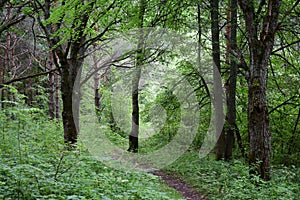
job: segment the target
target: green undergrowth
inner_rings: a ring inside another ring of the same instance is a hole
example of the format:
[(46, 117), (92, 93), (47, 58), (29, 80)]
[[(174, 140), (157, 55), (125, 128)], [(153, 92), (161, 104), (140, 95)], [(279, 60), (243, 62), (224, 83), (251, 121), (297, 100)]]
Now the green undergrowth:
[(278, 166), (273, 166), (272, 171), (272, 177), (271, 181), (266, 182), (255, 176), (250, 177), (248, 173), (248, 167), (240, 160), (235, 160), (231, 162), (215, 161), (212, 155), (206, 158), (200, 159), (197, 153), (193, 152), (188, 152), (182, 156), (174, 163), (165, 169), (168, 172), (174, 174), (183, 179), (195, 187), (200, 192), (204, 194), (210, 199), (230, 199), (234, 200), (239, 199), (247, 199), (251, 200), (255, 199), (268, 200), (284, 200), (299, 199), (300, 193), (300, 169), (293, 166), (292, 167)]
[(182, 197), (178, 192), (164, 184), (159, 178), (153, 175), (138, 171), (134, 172), (127, 172), (115, 170), (104, 165), (99, 161), (95, 159), (80, 145), (74, 151), (66, 150), (63, 141), (63, 132), (61, 122), (46, 120), (44, 114), (38, 110), (13, 108), (0, 113), (0, 136), (1, 140), (0, 147), (0, 199), (51, 199), (55, 200), (64, 199), (109, 199), (116, 200), (120, 199), (124, 200), (157, 199), (182, 199)]

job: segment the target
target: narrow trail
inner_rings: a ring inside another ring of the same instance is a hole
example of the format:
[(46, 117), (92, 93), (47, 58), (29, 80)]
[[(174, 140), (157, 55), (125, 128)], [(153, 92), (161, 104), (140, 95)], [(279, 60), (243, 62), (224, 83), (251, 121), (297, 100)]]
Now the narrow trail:
[(179, 192), (188, 200), (208, 200), (205, 196), (196, 191), (194, 187), (179, 179), (174, 176), (175, 175), (170, 174), (160, 171), (152, 171), (151, 173), (154, 175), (161, 177), (163, 181), (171, 187), (175, 189)]

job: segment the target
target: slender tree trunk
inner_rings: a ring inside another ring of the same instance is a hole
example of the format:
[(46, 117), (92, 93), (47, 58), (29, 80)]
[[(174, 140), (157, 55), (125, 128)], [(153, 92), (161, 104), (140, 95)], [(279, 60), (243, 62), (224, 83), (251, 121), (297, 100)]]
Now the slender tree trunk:
[(60, 79), (59, 72), (57, 71), (55, 71), (55, 118), (58, 119), (60, 118)]
[(93, 59), (94, 69), (96, 72), (94, 74), (94, 103), (95, 107), (96, 111), (95, 109), (99, 122), (101, 120), (100, 116), (101, 108), (101, 101), (100, 103), (101, 95), (99, 91), (100, 89), (100, 72), (97, 65), (97, 60), (95, 56), (93, 56)]
[[(226, 131), (226, 141), (225, 156), (225, 160), (229, 160), (232, 159), (232, 153), (234, 142), (234, 136), (236, 125), (236, 87), (237, 69), (237, 65), (234, 57), (232, 53), (231, 53), (229, 58), (230, 68), (230, 73), (228, 89), (227, 108), (227, 116), (228, 128)], [(237, 19), (237, 0), (231, 0), (230, 5), (230, 14), (229, 19), (230, 17), (229, 38), (229, 52), (231, 52), (234, 48), (236, 43)]]
[(131, 131), (129, 137), (129, 147), (128, 151), (130, 151), (136, 153), (138, 152), (138, 146), (139, 124), (139, 99), (138, 101), (139, 95), (138, 89), (141, 73), (141, 68), (143, 64), (144, 54), (144, 49), (143, 51), (144, 45), (143, 46), (144, 40), (144, 36), (142, 28), (143, 28), (144, 21), (144, 17), (146, 6), (146, 1), (144, 0), (140, 0), (139, 21), (138, 27), (141, 29), (140, 32), (138, 44), (137, 54), (136, 61), (135, 72), (133, 73), (132, 88), (132, 126)]
[(239, 0), (239, 4), (244, 14), (244, 15), (248, 37), (248, 41), (250, 53), (250, 62), (248, 88), (248, 124), (250, 148), (249, 149), (249, 157), (250, 173), (258, 175), (265, 180), (270, 180), (270, 162), (271, 138), (269, 116), (267, 105), (266, 90), (267, 92), (267, 71), (268, 63), (272, 49), (273, 48), (275, 35), (278, 27), (278, 19), (280, 8), (280, 0), (269, 0), (263, 20), (262, 27), (260, 34), (258, 32), (257, 25), (259, 16), (256, 16), (254, 8), (254, 4), (253, 0)]
[(299, 108), (297, 117), (295, 123), (293, 131), (289, 141), (290, 141), (289, 143), (288, 150), (288, 154), (291, 155), (292, 153), (292, 149), (294, 149), (295, 145), (295, 140), (297, 131), (297, 127), (299, 123), (300, 119), (300, 108)]
[[(49, 75), (49, 90), (50, 88), (49, 97), (49, 114), (51, 119), (54, 119), (55, 117), (55, 72), (51, 72)], [(50, 59), (49, 60), (50, 65), (50, 69), (54, 69), (55, 67), (53, 63), (52, 53), (51, 55), (50, 53), (50, 57), (49, 55)]]
[(214, 92), (214, 109), (215, 125), (216, 137), (218, 138), (216, 146), (216, 159), (219, 160), (223, 158), (224, 158), (225, 146), (225, 135), (222, 129), (223, 108), (222, 103), (222, 85), (220, 77), (220, 55), (219, 32), (219, 12), (218, 14), (219, 6), (219, 1), (217, 0), (213, 0), (209, 3), (211, 3), (211, 23), (212, 41), (212, 45), (213, 67), (213, 76), (214, 82), (213, 86)]
[[(129, 136), (129, 147), (128, 151), (131, 151), (135, 153), (138, 152), (138, 144), (139, 124), (139, 99), (138, 101), (139, 94), (138, 89), (141, 72), (141, 67), (140, 65), (139, 67), (137, 62), (137, 67), (135, 70), (137, 71), (135, 71), (132, 83), (132, 125), (131, 132)], [(136, 59), (139, 60), (139, 58)]]
[[(3, 69), (2, 76), (3, 78), (2, 83), (3, 83), (5, 79), (5, 75), (6, 75), (9, 73), (10, 65), (9, 53), (10, 49), (10, 34), (11, 33), (7, 32), (5, 38), (6, 43), (4, 51), (4, 56)], [(1, 101), (5, 101), (4, 100), (7, 98), (9, 98), (9, 91), (7, 90), (2, 89), (1, 92)], [(11, 16), (11, 8), (9, 7), (6, 14), (6, 21), (10, 20)], [(4, 102), (2, 102), (2, 108), (6, 107)], [(5, 4), (4, 2), (3, 6)]]
[(198, 68), (200, 71), (201, 59), (201, 40), (202, 34), (201, 19), (201, 6), (200, 1), (197, 5), (197, 15), (198, 31), (198, 45), (197, 45), (198, 47), (197, 51), (198, 55), (197, 56)]
[[(4, 72), (4, 65), (1, 65), (0, 68), (0, 84), (3, 84), (4, 82), (4, 75), (5, 77)], [(0, 99), (1, 103), (0, 104), (0, 108), (4, 108), (4, 102), (3, 104), (4, 98), (4, 89), (0, 89)]]

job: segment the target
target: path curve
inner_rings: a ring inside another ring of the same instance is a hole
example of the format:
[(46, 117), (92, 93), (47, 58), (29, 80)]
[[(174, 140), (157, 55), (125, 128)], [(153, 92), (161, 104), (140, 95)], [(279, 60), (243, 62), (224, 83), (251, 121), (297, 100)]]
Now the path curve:
[(181, 180), (177, 178), (173, 175), (162, 171), (152, 171), (151, 174), (161, 177), (163, 181), (171, 187), (175, 189), (179, 192), (188, 200), (208, 200), (205, 196), (196, 191), (194, 187)]

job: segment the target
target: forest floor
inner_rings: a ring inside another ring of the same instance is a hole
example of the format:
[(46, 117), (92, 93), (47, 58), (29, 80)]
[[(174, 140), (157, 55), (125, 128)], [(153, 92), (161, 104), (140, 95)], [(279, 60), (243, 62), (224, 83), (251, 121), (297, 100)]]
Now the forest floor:
[(178, 178), (174, 175), (170, 174), (166, 172), (160, 171), (151, 171), (152, 174), (162, 178), (162, 179), (166, 184), (175, 189), (179, 192), (188, 200), (207, 200), (204, 195), (198, 192), (197, 192), (195, 188), (184, 181)]

